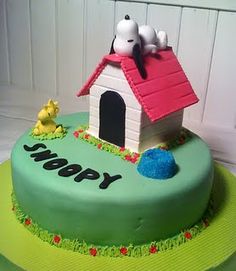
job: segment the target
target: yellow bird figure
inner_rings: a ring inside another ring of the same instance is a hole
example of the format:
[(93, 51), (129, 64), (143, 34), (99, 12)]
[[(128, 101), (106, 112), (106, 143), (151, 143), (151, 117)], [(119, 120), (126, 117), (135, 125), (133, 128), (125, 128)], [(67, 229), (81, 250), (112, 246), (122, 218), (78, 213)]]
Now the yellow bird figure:
[(33, 135), (37, 136), (39, 135), (53, 133), (61, 133), (63, 132), (63, 128), (60, 124), (59, 126), (52, 120), (57, 117), (57, 113), (59, 112), (58, 102), (49, 99), (48, 103), (45, 105), (43, 107), (38, 114), (38, 120), (33, 130)]

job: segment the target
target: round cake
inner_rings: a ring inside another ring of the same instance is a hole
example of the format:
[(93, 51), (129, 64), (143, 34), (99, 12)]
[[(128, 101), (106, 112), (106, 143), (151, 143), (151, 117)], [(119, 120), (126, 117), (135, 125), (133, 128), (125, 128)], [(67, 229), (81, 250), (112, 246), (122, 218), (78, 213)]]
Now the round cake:
[[(29, 130), (18, 140), (13, 149), (11, 159), (13, 188), (16, 199), (22, 211), (38, 224), (40, 228), (69, 239), (78, 239), (87, 243), (101, 246), (140, 245), (175, 236), (181, 231), (193, 225), (202, 217), (208, 205), (212, 186), (213, 174), (212, 159), (207, 145), (197, 136), (191, 133), (190, 137), (184, 144), (180, 144), (171, 149), (177, 165), (177, 173), (170, 179), (152, 179), (140, 175), (137, 170), (137, 164), (131, 162), (104, 150), (98, 145), (93, 145), (77, 137), (74, 132), (78, 127), (88, 123), (88, 113), (79, 113), (68, 115), (58, 118), (58, 122), (68, 129), (65, 138), (41, 141), (32, 137)], [(107, 180), (110, 180), (109, 185), (105, 185)]]
[[(4, 163), (0, 168), (4, 181), (0, 182), (2, 225), (0, 236), (1, 243), (0, 252), (14, 263), (28, 270), (84, 270), (150, 270), (154, 269), (163, 270), (207, 270), (226, 262), (231, 262), (235, 252), (235, 178), (220, 166), (214, 165), (208, 146), (195, 134), (182, 127), (184, 109), (199, 101), (185, 73), (171, 47), (167, 46), (167, 34), (163, 31), (157, 31), (149, 25), (140, 26), (127, 15), (117, 24), (116, 35), (111, 43), (110, 54), (104, 56), (89, 78), (78, 92), (77, 96), (89, 95), (89, 113), (78, 113), (57, 117), (59, 110), (58, 102), (51, 100), (44, 104), (39, 112), (36, 124), (17, 141), (12, 151), (11, 161)], [(86, 255), (99, 256), (92, 258)]]

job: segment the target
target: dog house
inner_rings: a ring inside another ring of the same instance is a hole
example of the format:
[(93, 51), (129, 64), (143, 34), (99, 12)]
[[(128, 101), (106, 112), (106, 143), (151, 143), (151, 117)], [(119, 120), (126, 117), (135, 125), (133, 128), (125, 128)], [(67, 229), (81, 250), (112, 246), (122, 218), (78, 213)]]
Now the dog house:
[(171, 48), (170, 47), (165, 50), (144, 57), (144, 63), (147, 74), (146, 80), (141, 77), (132, 57), (120, 56), (116, 54), (106, 55), (77, 95), (77, 96), (90, 95), (89, 102), (89, 128), (88, 132), (94, 136), (118, 146), (128, 148), (134, 151), (139, 152), (152, 147), (173, 137), (178, 133), (182, 125), (183, 113), (184, 108), (198, 102), (198, 100), (183, 70)]

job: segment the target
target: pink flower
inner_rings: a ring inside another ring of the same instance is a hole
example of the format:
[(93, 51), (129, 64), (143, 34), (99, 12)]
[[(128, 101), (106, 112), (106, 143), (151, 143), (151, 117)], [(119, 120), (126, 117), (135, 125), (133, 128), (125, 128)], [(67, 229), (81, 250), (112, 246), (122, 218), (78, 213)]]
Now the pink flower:
[(78, 138), (79, 134), (79, 132), (78, 131), (74, 131), (73, 135), (77, 138)]
[(185, 236), (186, 239), (191, 239), (192, 238), (192, 234), (189, 232), (185, 232), (184, 236)]
[(134, 157), (130, 159), (130, 162), (135, 163), (137, 162), (137, 157)]
[(120, 253), (124, 255), (126, 255), (128, 251), (129, 250), (125, 247), (121, 247), (123, 248), (120, 248)]
[(101, 149), (102, 145), (100, 142), (97, 146), (98, 149)]
[(128, 155), (125, 155), (125, 160), (130, 161), (131, 161), (132, 158), (130, 154), (126, 154)]
[(31, 224), (31, 220), (28, 218), (26, 219), (25, 220), (25, 225), (27, 225), (27, 226)]
[(152, 245), (149, 250), (150, 254), (151, 252), (152, 254), (157, 252), (158, 250), (156, 246)]
[(120, 152), (124, 152), (125, 151), (125, 147), (121, 147), (119, 150)]
[(84, 137), (85, 139), (89, 139), (90, 135), (89, 134), (85, 134)]
[(97, 251), (96, 248), (90, 248), (89, 251), (90, 255), (95, 256), (97, 255)]
[(58, 244), (61, 240), (60, 236), (56, 235), (55, 235), (53, 239), (54, 243)]

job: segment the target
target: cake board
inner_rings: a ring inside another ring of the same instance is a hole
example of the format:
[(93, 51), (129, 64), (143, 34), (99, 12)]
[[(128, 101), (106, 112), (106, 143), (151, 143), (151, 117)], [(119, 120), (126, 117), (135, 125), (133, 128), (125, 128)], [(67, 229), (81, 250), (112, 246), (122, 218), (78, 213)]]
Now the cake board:
[(236, 217), (236, 178), (227, 170), (219, 164), (215, 164), (215, 175), (213, 193), (213, 197), (215, 208), (215, 213), (209, 227), (204, 230), (199, 236), (176, 248), (167, 251), (144, 257), (136, 258), (128, 257), (116, 258), (97, 256), (95, 257), (81, 254), (52, 246), (33, 235), (22, 225), (18, 222), (12, 209), (11, 194), (12, 190), (10, 161), (7, 161), (0, 166), (0, 218), (1, 222), (0, 235), (0, 253), (12, 263), (24, 270), (60, 270), (112, 270), (116, 271), (123, 270), (206, 270), (213, 270), (213, 268), (218, 266), (217, 270), (232, 270), (235, 265), (236, 237), (235, 233)]

